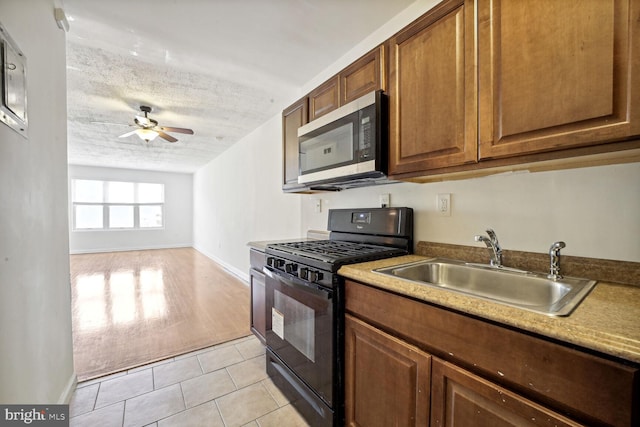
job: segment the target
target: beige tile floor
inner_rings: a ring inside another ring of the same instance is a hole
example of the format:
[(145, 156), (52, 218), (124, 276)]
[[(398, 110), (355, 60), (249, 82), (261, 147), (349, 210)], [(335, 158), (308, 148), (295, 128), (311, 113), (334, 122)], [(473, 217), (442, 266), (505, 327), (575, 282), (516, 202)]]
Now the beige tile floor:
[(111, 375), (79, 383), (70, 403), (70, 427), (132, 427), (136, 426), (171, 427), (228, 427), (235, 426), (258, 427), (303, 427), (308, 426), (266, 375), (265, 366), (264, 347), (255, 337), (251, 336)]

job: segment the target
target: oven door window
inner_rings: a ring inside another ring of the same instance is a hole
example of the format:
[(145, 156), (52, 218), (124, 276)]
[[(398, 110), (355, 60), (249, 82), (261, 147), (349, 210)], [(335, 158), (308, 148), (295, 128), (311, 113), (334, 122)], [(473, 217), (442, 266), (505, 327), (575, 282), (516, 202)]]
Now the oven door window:
[(315, 362), (315, 313), (313, 309), (277, 290), (274, 290), (274, 305), (272, 308), (272, 327), (273, 331), (279, 338), (288, 342), (301, 353), (312, 362)]

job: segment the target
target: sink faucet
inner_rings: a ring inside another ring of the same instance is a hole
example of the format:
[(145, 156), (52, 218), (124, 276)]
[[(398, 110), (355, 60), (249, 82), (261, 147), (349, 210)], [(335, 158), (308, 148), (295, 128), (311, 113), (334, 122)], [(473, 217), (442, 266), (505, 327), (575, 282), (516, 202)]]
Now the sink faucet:
[(489, 237), (481, 235), (475, 235), (475, 241), (484, 242), (491, 251), (491, 256), (490, 265), (496, 267), (502, 267), (502, 250), (499, 244), (497, 237), (493, 229), (487, 229), (486, 231)]
[(550, 272), (547, 277), (553, 280), (561, 279), (563, 277), (560, 273), (560, 250), (566, 246), (565, 242), (559, 241), (553, 243), (549, 249), (550, 263)]

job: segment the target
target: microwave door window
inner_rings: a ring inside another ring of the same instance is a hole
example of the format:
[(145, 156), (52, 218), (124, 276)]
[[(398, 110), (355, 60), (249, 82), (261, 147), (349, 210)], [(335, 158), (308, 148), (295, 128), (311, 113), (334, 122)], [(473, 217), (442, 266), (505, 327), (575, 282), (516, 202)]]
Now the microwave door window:
[(304, 172), (327, 169), (341, 164), (353, 162), (354, 158), (354, 137), (353, 139), (354, 126), (352, 122), (349, 122), (340, 126), (312, 137), (300, 143), (300, 168)]

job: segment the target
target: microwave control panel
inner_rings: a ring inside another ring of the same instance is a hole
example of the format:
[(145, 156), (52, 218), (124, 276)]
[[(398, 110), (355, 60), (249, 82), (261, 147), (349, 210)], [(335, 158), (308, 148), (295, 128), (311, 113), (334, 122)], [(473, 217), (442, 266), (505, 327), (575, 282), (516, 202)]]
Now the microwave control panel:
[(359, 151), (359, 160), (364, 161), (369, 160), (374, 158), (375, 141), (372, 141), (372, 127), (375, 123), (375, 106), (372, 105), (360, 111), (358, 147)]

